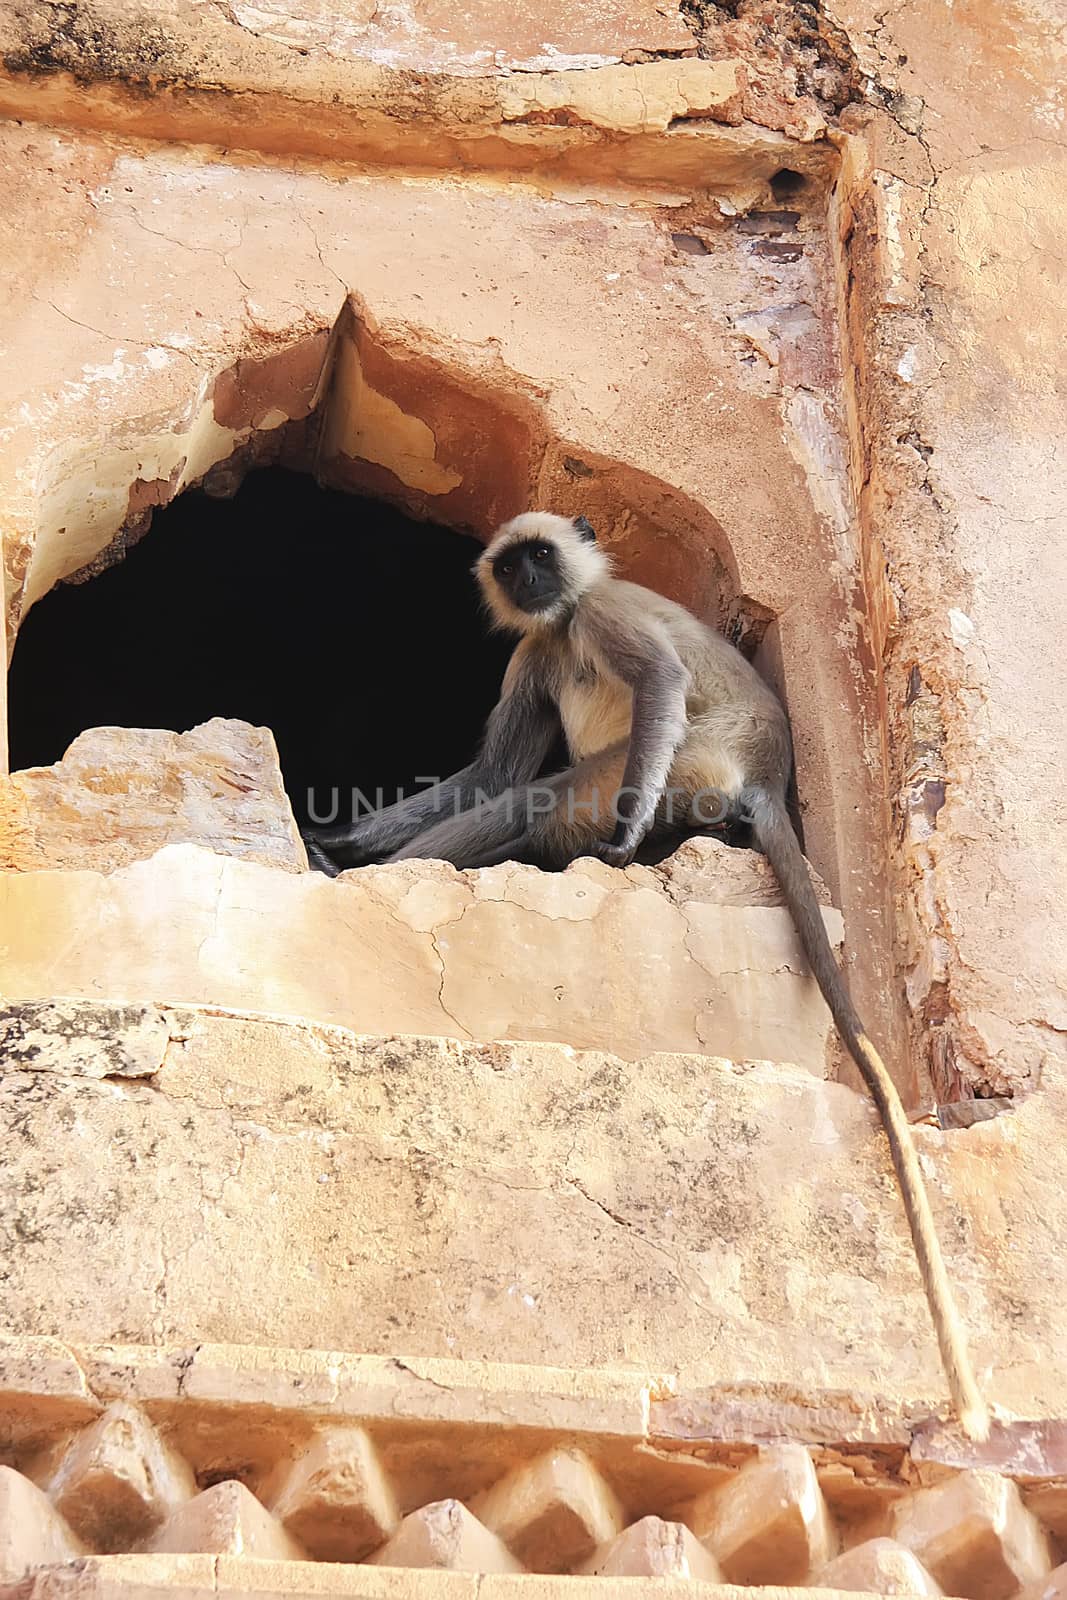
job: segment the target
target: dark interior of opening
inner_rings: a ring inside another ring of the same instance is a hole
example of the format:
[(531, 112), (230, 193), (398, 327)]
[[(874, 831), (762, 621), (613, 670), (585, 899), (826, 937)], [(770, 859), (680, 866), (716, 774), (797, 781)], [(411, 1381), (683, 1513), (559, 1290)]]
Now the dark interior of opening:
[(80, 731), (105, 724), (182, 731), (220, 715), (273, 729), (297, 821), (330, 819), (332, 790), (338, 790), (337, 820), (351, 816), (353, 790), (387, 804), (428, 778), (453, 772), (470, 760), (498, 691), (512, 645), (486, 627), (471, 569), (481, 547), (475, 540), (434, 524), (420, 523), (379, 502), (324, 489), (306, 476), (273, 467), (250, 474), (232, 501), (187, 491), (155, 516), (151, 530), (119, 563), (83, 585), (59, 584), (32, 608), (20, 630), (8, 682), (12, 767), (53, 764)]

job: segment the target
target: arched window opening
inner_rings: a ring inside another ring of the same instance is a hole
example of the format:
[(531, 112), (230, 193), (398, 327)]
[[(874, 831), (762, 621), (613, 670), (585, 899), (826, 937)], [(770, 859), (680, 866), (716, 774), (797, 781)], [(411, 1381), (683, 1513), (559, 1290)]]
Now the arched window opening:
[(151, 530), (120, 562), (83, 584), (58, 584), (31, 609), (21, 626), (10, 673), (9, 702), (12, 768), (57, 762), (79, 731), (105, 725), (186, 730), (214, 717), (234, 718), (272, 729), (297, 822), (350, 816), (354, 791), (386, 805), (431, 777), (449, 774), (470, 759), (499, 688), (512, 643), (489, 631), (471, 571), (481, 547), (477, 540), (432, 523), (417, 521), (379, 501), (323, 488), (306, 475), (273, 467), (251, 473), (229, 501), (189, 490), (155, 513)]

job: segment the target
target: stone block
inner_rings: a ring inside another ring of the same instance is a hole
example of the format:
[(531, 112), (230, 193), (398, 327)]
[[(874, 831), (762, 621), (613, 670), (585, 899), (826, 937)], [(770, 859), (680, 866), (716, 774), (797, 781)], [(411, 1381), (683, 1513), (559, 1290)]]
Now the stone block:
[(1020, 1592), (1019, 1600), (1067, 1600), (1067, 1562), (1056, 1567), (1051, 1573), (1027, 1586)]
[(369, 1559), (369, 1564), (387, 1567), (431, 1568), (470, 1573), (519, 1573), (524, 1569), (502, 1541), (456, 1499), (445, 1499), (422, 1508), (405, 1517), (395, 1535)]
[(21, 1474), (6, 1466), (0, 1466), (0, 1580), (15, 1580), (34, 1567), (64, 1562), (85, 1553), (85, 1547), (51, 1503), (45, 1493)]
[(472, 1503), (475, 1513), (508, 1547), (529, 1570), (548, 1573), (572, 1570), (591, 1556), (596, 1548), (616, 1536), (624, 1526), (622, 1509), (614, 1493), (590, 1459), (579, 1451), (553, 1450), (516, 1468)]
[(721, 1573), (715, 1559), (684, 1525), (663, 1520), (655, 1516), (647, 1516), (595, 1551), (579, 1570), (584, 1575), (610, 1577), (667, 1577), (700, 1579), (709, 1582), (721, 1582)]
[(145, 1552), (160, 1554), (203, 1554), (247, 1556), (268, 1560), (298, 1561), (307, 1559), (306, 1553), (299, 1543), (241, 1482), (230, 1480), (215, 1485), (202, 1492), (173, 1514), (143, 1546)]
[(986, 1471), (969, 1471), (945, 1482), (918, 1491), (895, 1508), (892, 1529), (895, 1539), (913, 1552), (949, 1595), (961, 1596), (968, 1600), (1007, 1600), (1021, 1589), (1046, 1577), (1052, 1566), (1046, 1535), (1011, 1480)]
[(808, 1451), (799, 1445), (789, 1444), (763, 1450), (757, 1459), (741, 1469), (729, 1485), (712, 1490), (693, 1503), (685, 1521), (717, 1559), (726, 1582), (749, 1585), (806, 1583), (811, 1572), (824, 1566), (835, 1552), (835, 1537), (832, 1523)]
[(139, 1408), (117, 1400), (74, 1439), (47, 1486), (54, 1504), (76, 1532), (92, 1546), (103, 1552), (130, 1550), (194, 1495), (197, 1488), (189, 1465), (167, 1443)]
[(401, 1520), (392, 1487), (382, 1468), (375, 1447), (365, 1430), (359, 1427), (333, 1427), (320, 1431), (302, 1455), (286, 1469), (275, 1491), (266, 1497), (275, 1518), (319, 1560), (356, 1563), (395, 1533)]
[(829, 1562), (812, 1581), (814, 1587), (838, 1590), (869, 1592), (882, 1595), (937, 1596), (942, 1593), (940, 1586), (910, 1550), (891, 1538), (879, 1537), (866, 1540)]
[(218, 854), (236, 857), (292, 872), (306, 871), (306, 855), (284, 787), (275, 742), (270, 730), (219, 717), (181, 734), (163, 729), (100, 727), (81, 732), (54, 766), (24, 769), (11, 776), (13, 790), (24, 806), (29, 836), (14, 864), (23, 868), (90, 868), (107, 873), (150, 856), (168, 844), (195, 842)]

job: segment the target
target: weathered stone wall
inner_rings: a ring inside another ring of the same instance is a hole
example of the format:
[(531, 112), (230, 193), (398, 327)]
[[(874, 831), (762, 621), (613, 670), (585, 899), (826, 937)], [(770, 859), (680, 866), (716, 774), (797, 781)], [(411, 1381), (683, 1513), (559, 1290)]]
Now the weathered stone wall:
[(886, 737), (902, 853), (896, 894), (913, 1034), (943, 1098), (961, 1083), (989, 1093), (1038, 1088), (1045, 1060), (1063, 1053), (1067, 960), (1062, 909), (1067, 882), (1064, 795), (1067, 713), (1058, 663), (1067, 599), (1063, 538), (1067, 475), (1059, 440), (1067, 383), (1063, 341), (1055, 334), (1067, 284), (1062, 243), (1067, 221), (1064, 46), (1059, 6), (1036, 0), (1006, 8), (978, 2), (959, 6), (835, 7), (864, 69), (884, 88), (885, 114), (850, 109), (841, 121), (859, 135), (851, 151), (852, 193), (840, 216), (851, 277), (844, 309), (855, 373), (853, 449), (878, 627), (873, 640), (885, 670)]
[[(874, 1110), (848, 1088), (778, 1064), (651, 1053), (636, 1061), (559, 1045), (355, 1037), (344, 1030), (229, 1015), (217, 1008), (114, 1009), (69, 1001), (46, 1012), (14, 1006), (5, 1016), (4, 1120), (16, 1129), (4, 1186), (7, 1326), (22, 1334), (50, 1332), (69, 1342), (225, 1342), (580, 1366), (625, 1366), (676, 1375), (687, 1388), (719, 1383), (772, 1385), (817, 1404), (820, 1392), (852, 1392), (860, 1406), (938, 1407), (944, 1383), (906, 1227)], [(1058, 1417), (1063, 1404), (1065, 1263), (1059, 1246), (1063, 1201), (1056, 1131), (1064, 1115), (1063, 1080), (1056, 1078), (1017, 1111), (959, 1133), (916, 1130), (949, 1262), (984, 1385), (1011, 1413)]]
[[(859, 999), (913, 1103), (1008, 1091), (1017, 1109), (973, 1129), (918, 1137), (984, 1389), (1010, 1411), (1062, 1418), (1065, 1201), (1057, 1157), (1064, 1117), (1065, 708), (1058, 664), (1065, 618), (1063, 48), (1052, 3), (720, 6), (381, 11), (106, 4), (11, 6), (0, 20), (0, 221), (6, 263), (0, 474), (9, 630), (52, 583), (116, 559), (156, 506), (195, 481), (223, 494), (254, 461), (279, 459), (481, 532), (534, 500), (592, 516), (625, 567), (750, 640), (790, 703), (807, 848), (844, 916), (845, 954)], [(680, 908), (664, 885), (573, 872), (549, 888), (509, 879), (499, 901), (446, 874), (334, 884), (204, 853), (240, 832), (240, 816), (205, 841), (177, 805), (165, 831), (188, 842), (101, 874), (57, 870), (39, 801), (64, 802), (62, 782), (37, 773), (4, 788), (7, 997), (59, 1009), (11, 1008), (4, 1082), (16, 1143), (7, 1186), (8, 1314), (25, 1334), (145, 1345), (213, 1340), (602, 1367), (615, 1362), (758, 1392), (760, 1437), (800, 1431), (794, 1399), (825, 1417), (827, 1389), (848, 1391), (867, 1424), (883, 1394), (905, 1442), (944, 1390), (881, 1138), (865, 1101), (818, 1075), (826, 1052), (801, 978), (774, 970), (733, 1016), (741, 1063), (710, 1062), (692, 1005), (730, 980), (728, 921), (704, 887)], [(540, 894), (571, 923), (583, 874), (612, 917), (650, 902), (631, 1005), (622, 954), (592, 1035), (594, 969), (562, 937), (555, 948), (581, 995), (554, 1020)], [(473, 1003), (452, 1041), (437, 910), (529, 946), (538, 981), (507, 1016), (475, 943), (460, 954)], [(370, 999), (380, 1032), (435, 1032), (436, 1040), (352, 1039), (315, 1024), (358, 1019)], [(276, 913), (319, 900), (303, 966)], [(717, 1426), (687, 1400), (685, 1447), (700, 1461)], [(710, 966), (678, 930), (688, 914), (718, 927)], [(367, 959), (362, 996), (333, 981), (325, 949), (351, 984), (351, 948)], [(1062, 1538), (1062, 1482), (1040, 1471)], [(988, 1464), (1004, 1466), (1011, 1428), (999, 1428)], [(398, 1020), (398, 993), (426, 1002)]]

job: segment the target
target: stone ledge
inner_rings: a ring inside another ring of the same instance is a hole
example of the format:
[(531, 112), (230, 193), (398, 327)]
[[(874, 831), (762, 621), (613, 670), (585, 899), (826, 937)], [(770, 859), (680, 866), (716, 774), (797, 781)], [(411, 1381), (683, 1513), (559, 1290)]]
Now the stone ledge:
[[(0, 1585), (0, 1600), (153, 1600), (157, 1596), (180, 1596), (182, 1600), (212, 1600), (221, 1594), (271, 1600), (275, 1597), (337, 1595), (350, 1600), (506, 1600), (602, 1600), (609, 1593), (666, 1600), (751, 1600), (752, 1591), (732, 1585), (709, 1583), (692, 1578), (628, 1577), (621, 1586), (617, 1578), (480, 1574), (427, 1570), (417, 1572), (396, 1568), (331, 1566), (308, 1563), (280, 1563), (246, 1558), (194, 1556), (117, 1556), (89, 1558), (69, 1565), (44, 1569), (22, 1580)], [(769, 1586), (759, 1590), (760, 1600), (794, 1600), (806, 1590)], [(822, 1590), (825, 1600), (834, 1600), (842, 1591)]]
[[(360, 869), (335, 880), (237, 858), (233, 818), (220, 813), (212, 824), (231, 839), (231, 854), (216, 854), (198, 844), (176, 842), (114, 871), (0, 872), (0, 915), (8, 932), (0, 959), (0, 985), (8, 1002), (80, 996), (86, 1001), (143, 995), (175, 1004), (214, 1005), (289, 1015), (294, 1022), (337, 1024), (371, 1035), (412, 1034), (487, 1041), (520, 1038), (610, 1050), (626, 1059), (664, 1050), (793, 1062), (824, 1077), (832, 1024), (763, 859), (705, 838), (692, 839), (662, 868), (618, 872), (588, 858), (557, 874), (512, 864), (465, 873), (432, 861)], [(73, 784), (50, 831), (53, 841), (69, 808), (86, 811), (83, 837), (95, 828), (96, 799)], [(144, 823), (155, 838), (185, 826), (182, 812)], [(826, 905), (823, 916), (833, 943), (842, 940), (841, 913)], [(292, 823), (287, 803), (273, 807), (279, 840)], [(31, 789), (54, 769), (36, 769), (26, 777)], [(137, 805), (130, 805), (131, 837), (136, 841)], [(95, 859), (102, 863), (111, 847), (101, 842)], [(291, 845), (284, 864), (297, 862)]]
[[(534, 171), (605, 182), (605, 145), (610, 149), (610, 183), (677, 183), (700, 191), (747, 176), (765, 181), (782, 165), (826, 176), (834, 160), (820, 116), (805, 120), (802, 143), (743, 120), (745, 69), (740, 59), (699, 60), (695, 40), (678, 17), (651, 12), (659, 59), (622, 61), (617, 26), (595, 51), (569, 56), (543, 48), (523, 62), (505, 48), (495, 27), (493, 48), (469, 57), (418, 33), (375, 39), (375, 32), (304, 46), (236, 20), (241, 7), (198, 12), (193, 20), (147, 3), (98, 0), (77, 33), (63, 7), (14, 5), (0, 17), (0, 111), (7, 116), (164, 140), (218, 145), (231, 149), (432, 169)], [(536, 39), (552, 39), (559, 11)], [(320, 11), (305, 26), (330, 27)]]
[(58, 763), (13, 772), (9, 781), (16, 812), (10, 823), (16, 846), (14, 866), (29, 868), (112, 871), (150, 857), (164, 845), (186, 841), (228, 856), (291, 872), (307, 871), (307, 857), (284, 787), (273, 733), (234, 719), (217, 717), (182, 734), (160, 729), (95, 726), (77, 736)]

